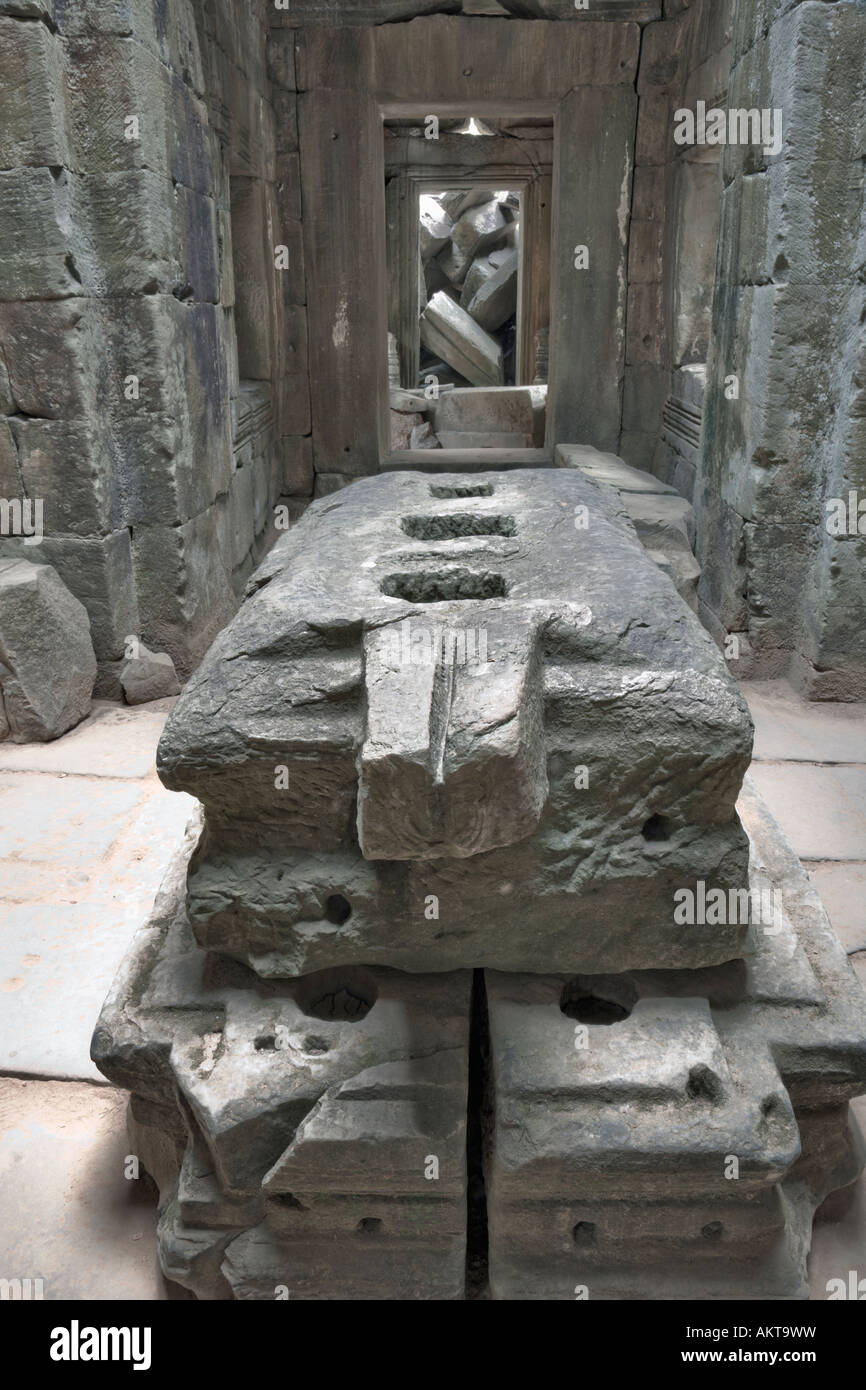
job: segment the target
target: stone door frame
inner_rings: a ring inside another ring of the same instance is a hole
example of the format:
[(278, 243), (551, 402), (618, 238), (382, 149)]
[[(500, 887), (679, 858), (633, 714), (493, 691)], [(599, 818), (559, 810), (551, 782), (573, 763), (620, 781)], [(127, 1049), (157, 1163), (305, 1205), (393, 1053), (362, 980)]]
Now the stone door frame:
[(480, 175), (451, 172), (448, 165), (433, 172), (412, 166), (405, 171), (406, 196), (400, 231), (399, 262), (396, 268), (401, 284), (401, 341), (406, 345), (403, 353), (413, 384), (417, 378), (419, 353), (417, 271), (420, 236), (420, 196), (426, 192), (467, 188), (507, 189), (519, 193), (521, 200), (521, 220), (518, 265), (518, 334), (516, 348), (516, 384), (531, 384), (524, 379), (533, 369), (533, 338), (530, 334), (533, 318), (533, 307), (541, 275), (549, 277), (550, 257), (544, 255), (537, 219), (537, 198), (533, 196), (533, 185), (544, 179), (544, 170), (529, 176), (524, 165), (499, 166), (494, 174)]
[[(616, 452), (619, 438), (625, 345), (628, 231), (637, 103), (634, 85), (640, 42), (637, 24), (587, 20), (578, 24), (440, 16), (367, 28), (311, 26), (298, 32), (299, 122), (308, 313), (314, 461), (318, 472), (365, 476), (391, 465), (387, 362), (387, 291), (384, 121), (390, 118), (475, 116), (516, 121), (521, 115), (549, 118), (554, 126), (553, 201), (551, 235), (551, 305), (547, 459), (558, 442), (577, 442)], [(400, 455), (399, 464), (432, 466), (430, 451)], [(514, 450), (504, 462), (539, 463), (539, 450)], [(574, 247), (589, 247), (590, 269), (575, 269)], [(436, 451), (435, 466), (448, 467), (450, 451)], [(472, 463), (461, 453), (454, 463)]]

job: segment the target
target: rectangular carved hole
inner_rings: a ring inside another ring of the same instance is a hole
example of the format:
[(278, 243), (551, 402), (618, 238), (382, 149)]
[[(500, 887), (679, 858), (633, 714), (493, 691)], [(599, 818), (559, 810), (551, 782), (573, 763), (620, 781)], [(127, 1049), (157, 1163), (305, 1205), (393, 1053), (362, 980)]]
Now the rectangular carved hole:
[(488, 483), (477, 484), (457, 485), (452, 486), (440, 485), (430, 485), (430, 495), (437, 499), (460, 499), (478, 497), (488, 497), (493, 495), (494, 489), (492, 484)]
[(484, 515), (469, 513), (454, 513), (449, 515), (426, 515), (404, 517), (401, 521), (401, 528), (411, 538), (423, 540), (449, 540), (467, 537), (490, 536), (510, 537), (516, 535), (516, 524), (514, 516), (496, 515)]
[(474, 572), (464, 569), (454, 569), (435, 572), (407, 572), (390, 575), (382, 580), (379, 590), (385, 595), (415, 604), (443, 602), (457, 600), (479, 600), (506, 597), (508, 588), (502, 575), (488, 571)]

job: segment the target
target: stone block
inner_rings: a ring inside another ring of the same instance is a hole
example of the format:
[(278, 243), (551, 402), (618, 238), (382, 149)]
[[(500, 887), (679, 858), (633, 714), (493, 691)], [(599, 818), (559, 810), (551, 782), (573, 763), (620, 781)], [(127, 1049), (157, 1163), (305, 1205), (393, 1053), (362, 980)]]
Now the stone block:
[(231, 455), (230, 426), (227, 407), (228, 379), (220, 309), (208, 304), (181, 305), (173, 296), (148, 296), (136, 301), (111, 301), (104, 311), (107, 337), (118, 341), (116, 360), (122, 363), (115, 393), (130, 370), (139, 376), (139, 399), (117, 401), (113, 415), (116, 449), (112, 461), (114, 515), (122, 525), (182, 522), (206, 509), (227, 488)]
[(19, 19), (0, 15), (0, 168), (8, 170), (23, 166), (70, 166), (70, 153), (63, 108), (64, 62), (62, 49), (56, 35), (43, 23), (22, 23)]
[(134, 527), (132, 541), (133, 566), (140, 619), (140, 635), (149, 645), (169, 652), (182, 681), (196, 667), (219, 631), (230, 619), (238, 605), (220, 554), (217, 529), (217, 505), (179, 525)]
[(300, 305), (306, 303), (306, 292), (305, 269), (302, 223), (298, 220), (281, 215), (278, 231), (280, 240), (278, 244), (284, 245), (287, 250), (287, 266), (276, 271), (278, 283), (282, 290), (283, 301), (287, 305)]
[(272, 92), (272, 98), (278, 154), (281, 158), (287, 153), (298, 149), (297, 97), (294, 92), (277, 89)]
[(278, 451), (282, 467), (281, 478), (282, 484), (280, 492), (289, 496), (312, 496), (314, 479), (311, 436), (287, 436), (280, 441)]
[[(173, 126), (172, 75), (154, 50), (134, 40), (97, 32), (65, 39), (68, 69), (81, 76), (69, 89), (67, 104), (73, 171), (101, 176), (144, 168), (168, 176), (171, 172), (176, 136)], [(137, 117), (137, 128), (130, 120)]]
[(456, 288), (462, 285), (470, 266), (476, 257), (504, 243), (509, 224), (497, 199), (491, 200), (468, 209), (454, 222), (449, 244), (439, 257), (439, 264), (447, 277)]
[(119, 672), (119, 678), (125, 700), (128, 705), (135, 705), (178, 694), (181, 688), (170, 656), (166, 653), (152, 652), (136, 638), (127, 643), (127, 656)]
[(645, 284), (662, 282), (664, 274), (665, 227), (663, 222), (646, 220), (632, 220), (630, 226), (628, 276), (630, 284)]
[(671, 96), (666, 92), (651, 89), (642, 93), (639, 99), (636, 144), (636, 161), (638, 166), (663, 166), (674, 150)]
[(503, 382), (503, 362), (501, 346), (443, 291), (439, 291), (427, 305), (421, 317), (421, 341), (428, 350), (443, 359), (470, 382), (477, 386), (500, 386)]
[(406, 450), (410, 448), (413, 436), (424, 421), (424, 416), (417, 413), (411, 414), (390, 410), (390, 446), (392, 451)]
[[(160, 1257), (166, 1273), (201, 1297), (273, 1300), (285, 1289), (293, 1300), (425, 1297), (457, 1300), (464, 1296), (466, 1237), (466, 1112), (471, 974), (425, 978), (366, 968), (320, 972), (260, 996), (242, 987), (230, 963), (213, 971), (192, 938), (183, 908), (186, 862), (195, 837), (188, 833), (185, 851), (174, 859), (151, 916), (133, 943), (93, 1034), (92, 1057), (109, 1080), (132, 1091), (132, 1128), (141, 1163), (161, 1181)], [(164, 1141), (166, 1135), (180, 1140), (174, 1151)], [(203, 1038), (201, 1019), (212, 1020)]]
[[(481, 958), (514, 970), (530, 948), (539, 969), (555, 959), (583, 969), (699, 965), (741, 953), (747, 926), (675, 926), (673, 889), (698, 877), (727, 888), (746, 885), (745, 840), (732, 809), (751, 746), (749, 717), (714, 645), (603, 492), (574, 468), (472, 476), (395, 473), (365, 480), (308, 509), (234, 623), (222, 635), (178, 702), (159, 747), (158, 766), (165, 784), (200, 797), (206, 808), (210, 839), (194, 863), (188, 892), (192, 927), (204, 948), (233, 954), (265, 976), (294, 975), (336, 964), (384, 962), (413, 971), (454, 969)], [(319, 576), (341, 572), (347, 534), (358, 538), (351, 590), (322, 589)], [(390, 813), (393, 768), (406, 765), (402, 818)], [(470, 789), (497, 777), (508, 792), (479, 801)], [(328, 920), (335, 893), (348, 904), (349, 918)], [(432, 720), (403, 728), (416, 706), (435, 711)], [(236, 708), (231, 734), (209, 710)], [(521, 805), (522, 836), (509, 816), (509, 805)], [(651, 776), (660, 759), (667, 773), (661, 785)], [(277, 764), (286, 768), (287, 786), (274, 777)], [(574, 786), (582, 766), (589, 785)]]
[[(69, 176), (62, 170), (28, 168), (9, 171), (0, 170), (0, 242), (5, 249), (0, 268), (0, 301), (17, 300), (56, 299), (80, 295), (82, 290), (82, 274), (77, 268), (75, 257), (80, 251), (80, 238), (75, 230)], [(21, 228), (27, 228), (27, 237), (22, 237)]]
[(0, 303), (0, 339), (10, 366), (9, 382), (17, 413), (47, 419), (80, 418), (95, 410), (94, 383), (92, 378), (94, 355), (97, 350), (87, 299), (74, 299)]
[(420, 198), (419, 231), (421, 260), (425, 264), (440, 253), (449, 243), (454, 227), (451, 219), (436, 198), (431, 195), (422, 194)]
[(296, 92), (295, 59), (295, 36), (293, 31), (283, 32), (273, 28), (267, 36), (267, 60), (268, 76), (274, 85), (290, 92)]
[[(492, 1299), (574, 1300), (577, 1286), (596, 1299), (799, 1299), (808, 1295), (806, 1263), (813, 1214), (830, 1190), (853, 1181), (863, 1164), (848, 1123), (848, 1102), (866, 1086), (866, 999), (802, 867), (748, 782), (740, 806), (752, 845), (751, 892), (773, 896), (776, 926), (757, 935), (754, 955), (706, 971), (557, 976), (487, 974), (491, 1064), (490, 1091), (497, 1110), (486, 1163)], [(731, 1156), (736, 1156), (738, 1181), (730, 1181)]]
[(0, 560), (0, 694), (4, 715), (5, 736), (17, 743), (50, 741), (64, 733), (88, 714), (97, 669), (87, 612), (83, 605), (73, 596), (52, 567), (9, 558)]
[(100, 536), (112, 529), (111, 445), (105, 423), (99, 420), (36, 419), (15, 417), (10, 424), (18, 456), (18, 465), (25, 495), (44, 504), (44, 532), (48, 535)]
[(433, 409), (433, 421), (436, 431), (480, 432), (503, 431), (532, 437), (536, 404), (536, 388), (524, 387), (502, 387), (485, 389), (457, 389), (441, 394)]
[(512, 251), (477, 290), (466, 307), (467, 311), (483, 329), (491, 333), (502, 327), (516, 312), (519, 260), (517, 251)]
[(47, 564), (53, 567), (74, 596), (85, 606), (89, 617), (95, 654), (101, 666), (118, 660), (123, 654), (126, 636), (139, 630), (139, 617), (132, 571), (130, 532), (125, 528), (102, 537), (45, 536), (38, 546), (26, 546), (23, 541), (3, 537), (0, 541), (0, 557), (25, 559), (34, 564)]
[(628, 298), (626, 348), (626, 363), (630, 365), (645, 363), (656, 363), (662, 359), (662, 345), (665, 333), (664, 318), (664, 289), (661, 283), (629, 285)]

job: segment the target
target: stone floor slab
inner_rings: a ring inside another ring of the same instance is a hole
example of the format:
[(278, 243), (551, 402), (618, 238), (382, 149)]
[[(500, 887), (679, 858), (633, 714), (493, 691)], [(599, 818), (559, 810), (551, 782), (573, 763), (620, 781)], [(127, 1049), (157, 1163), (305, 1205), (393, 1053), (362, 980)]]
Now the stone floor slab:
[(0, 746), (0, 772), (15, 771), (66, 773), (113, 778), (142, 778), (152, 773), (155, 747), (167, 717), (175, 702), (174, 697), (148, 703), (147, 707), (134, 709), (105, 701), (94, 701), (90, 716), (61, 739), (49, 743), (16, 745), (4, 742)]
[(818, 863), (809, 865), (809, 875), (823, 901), (835, 929), (846, 948), (849, 952), (860, 949), (866, 954), (866, 863)]
[(866, 861), (866, 766), (815, 766), (797, 763), (759, 761), (753, 764), (751, 771), (760, 792), (776, 816), (798, 856), (805, 861)]
[(4, 1023), (0, 1039), (0, 1070), (17, 1075), (103, 1080), (88, 1058), (91, 1029), (132, 933), (147, 916), (172, 850), (181, 841), (193, 798), (164, 790), (155, 774), (155, 748), (171, 702), (161, 709), (129, 710), (103, 703), (86, 722), (52, 745), (24, 745), (0, 751), (6, 761), (0, 768), (0, 978)]
[(743, 682), (741, 688), (748, 702), (755, 724), (755, 734), (754, 759), (834, 763), (866, 763), (866, 709), (863, 705), (804, 701), (783, 681)]
[(126, 1095), (109, 1087), (0, 1078), (0, 1189), (5, 1195), (0, 1222), (0, 1277), (42, 1279), (44, 1300), (160, 1300), (185, 1294), (166, 1285), (158, 1266), (156, 1250), (156, 1208), (153, 1190), (147, 1179), (131, 1180), (124, 1177), (125, 1159), (130, 1147), (125, 1124)]

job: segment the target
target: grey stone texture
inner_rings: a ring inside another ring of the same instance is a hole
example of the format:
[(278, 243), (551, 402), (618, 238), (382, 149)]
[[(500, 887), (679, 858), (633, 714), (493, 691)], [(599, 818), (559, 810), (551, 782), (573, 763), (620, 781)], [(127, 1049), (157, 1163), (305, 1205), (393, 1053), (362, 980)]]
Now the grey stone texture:
[[(863, 210), (861, 122), (841, 113), (861, 112), (866, 98), (866, 18), (861, 5), (808, 3), (794, 7), (741, 6), (737, 18), (730, 100), (737, 106), (755, 104), (746, 95), (760, 89), (761, 104), (784, 110), (784, 144), (779, 156), (766, 158), (761, 148), (730, 146), (725, 150), (721, 256), (715, 302), (697, 494), (704, 517), (697, 544), (704, 569), (700, 600), (708, 622), (724, 632), (744, 633), (755, 655), (751, 675), (773, 675), (782, 665), (814, 699), (862, 699), (866, 669), (862, 533), (848, 525), (837, 535), (826, 526), (831, 501), (866, 492), (863, 393)], [(736, 400), (725, 393), (731, 374), (740, 382)]]
[(751, 841), (751, 885), (779, 896), (778, 922), (772, 931), (759, 930), (747, 959), (694, 973), (660, 971), (592, 977), (486, 973), (490, 1024), (490, 1087), (497, 1108), (486, 1159), (490, 1241), (490, 1278), (492, 1299), (794, 1299), (807, 1297), (806, 1264), (814, 1212), (830, 1191), (853, 1182), (863, 1166), (862, 1142), (849, 1123), (848, 1102), (866, 1088), (866, 997), (807, 877), (757, 793), (747, 782), (740, 807)]
[[(234, 611), (280, 492), (280, 452), (309, 431), (302, 261), (290, 258), (300, 240), (290, 225), (284, 233), (291, 264), (281, 285), (274, 250), (281, 240), (276, 207), (292, 148), (291, 93), (270, 86), (264, 63), (267, 6), (197, 6), (181, 0), (165, 14), (147, 0), (115, 6), (56, 3), (42, 7), (7, 6), (0, 14), (0, 230), (9, 250), (0, 273), (0, 464), (6, 498), (40, 497), (45, 507), (45, 555), (90, 612), (103, 693), (118, 695), (117, 671), (126, 633), (135, 632), (168, 651), (184, 676), (198, 663), (216, 630)], [(253, 432), (258, 455), (247, 460), (249, 438), (234, 406), (243, 394), (238, 368), (270, 383), (270, 404)], [(250, 319), (266, 323), (253, 355), (247, 343)], [(284, 163), (275, 159), (275, 105), (279, 106)], [(3, 533), (0, 555), (20, 555), (20, 541)], [(6, 450), (13, 464), (9, 482), (1, 462)], [(233, 260), (248, 277), (235, 285)], [(291, 78), (287, 60), (274, 81)]]
[(471, 975), (408, 976), (392, 970), (337, 968), (260, 990), (250, 972), (228, 961), (216, 964), (192, 939), (183, 905), (187, 858), (197, 836), (194, 826), (167, 875), (151, 916), (134, 941), (100, 1017), (91, 1047), (94, 1060), (110, 1081), (131, 1091), (130, 1128), (136, 1151), (161, 1188), (160, 1259), (165, 1275), (207, 1299), (460, 1299), (464, 1293), (466, 1229), (466, 1096)]
[(136, 641), (132, 653), (124, 662), (118, 673), (126, 704), (139, 704), (179, 694), (180, 688), (173, 663), (168, 653), (153, 653), (142, 643)]
[(465, 311), (443, 291), (438, 291), (426, 306), (421, 317), (421, 342), (435, 355), (440, 355), (468, 381), (476, 386), (495, 387), (504, 384), (502, 347)]
[[(742, 949), (745, 926), (675, 928), (670, 916), (673, 885), (699, 877), (731, 887), (745, 886), (746, 843), (733, 806), (750, 750), (749, 716), (712, 643), (664, 575), (649, 561), (616, 495), (597, 488), (579, 469), (472, 475), (391, 474), (361, 482), (309, 510), (262, 569), (255, 595), (220, 637), (179, 701), (160, 744), (158, 767), (166, 785), (196, 794), (206, 807), (208, 832), (191, 869), (189, 917), (200, 944), (247, 962), (263, 976), (295, 975), (336, 963), (383, 963), (415, 971), (446, 970), (480, 963), (516, 970), (526, 958), (588, 970), (728, 960)], [(351, 915), (335, 925), (328, 902), (344, 897)]]
[(89, 711), (97, 670), (87, 611), (63, 583), (56, 571), (50, 565), (35, 565), (23, 560), (0, 559), (0, 739), (8, 738), (17, 743), (54, 740), (84, 718)]
[(597, 484), (614, 489), (639, 538), (656, 564), (668, 575), (677, 591), (693, 611), (698, 611), (697, 586), (701, 571), (695, 556), (696, 521), (693, 507), (671, 487), (649, 473), (633, 468), (621, 459), (590, 449), (572, 446), (558, 446), (556, 453), (557, 459), (563, 466), (579, 468)]
[[(734, 632), (748, 656), (746, 675), (788, 673), (816, 698), (854, 698), (863, 687), (862, 612), (862, 535), (856, 526), (834, 535), (824, 524), (832, 500), (862, 494), (862, 193), (859, 126), (832, 114), (862, 107), (865, 16), (856, 2), (768, 5), (758, 0), (596, 0), (587, 14), (566, 0), (390, 0), (379, 4), (302, 0), (282, 11), (269, 4), (103, 4), (26, 0), (0, 7), (0, 240), (0, 467), (5, 497), (44, 499), (47, 557), (90, 613), (102, 691), (115, 694), (124, 634), (139, 630), (187, 676), (233, 610), (272, 531), (271, 512), (279, 497), (323, 495), (329, 478), (375, 474), (392, 444), (381, 396), (385, 370), (382, 265), (380, 106), (462, 110), (468, 97), (529, 145), (537, 110), (556, 115), (560, 139), (559, 185), (528, 204), (534, 227), (558, 207), (548, 282), (555, 295), (528, 312), (523, 358), (546, 362), (549, 321), (550, 443), (591, 444), (667, 481), (697, 509), (701, 617), (718, 640)], [(674, 111), (706, 104), (783, 110), (784, 149), (769, 160), (755, 147), (675, 146)], [(437, 261), (429, 262), (427, 291), (454, 295), (495, 333), (487, 260), (456, 258), (456, 290)], [(492, 206), (479, 189), (459, 191), (450, 212), (467, 232)], [(430, 168), (445, 169), (457, 136), (447, 134), (424, 153)], [(686, 373), (707, 369), (706, 423)], [(17, 537), (1, 536), (0, 555), (21, 555)], [(578, 246), (589, 251), (588, 272), (573, 265)], [(162, 574), (149, 568), (169, 551), (175, 557)], [(257, 395), (251, 423), (244, 396)], [(724, 395), (733, 374), (741, 393)]]

